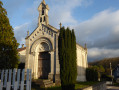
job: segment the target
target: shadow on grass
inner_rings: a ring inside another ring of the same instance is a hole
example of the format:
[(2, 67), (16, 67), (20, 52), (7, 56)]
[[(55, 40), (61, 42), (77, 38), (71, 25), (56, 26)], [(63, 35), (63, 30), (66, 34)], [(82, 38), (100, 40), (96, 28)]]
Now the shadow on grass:
[[(75, 90), (76, 90), (86, 87), (99, 83), (100, 82), (77, 82), (75, 85)], [(33, 85), (32, 83), (32, 90), (62, 90), (61, 86), (57, 87), (59, 86), (55, 87), (45, 88), (39, 88), (41, 87), (37, 85)]]
[(62, 90), (60, 86), (59, 87), (55, 87), (45, 88), (40, 88), (40, 86), (36, 85), (32, 85), (32, 89), (30, 90)]
[(99, 83), (100, 82), (78, 82), (75, 84), (75, 88), (76, 90), (79, 89), (91, 86), (92, 85)]

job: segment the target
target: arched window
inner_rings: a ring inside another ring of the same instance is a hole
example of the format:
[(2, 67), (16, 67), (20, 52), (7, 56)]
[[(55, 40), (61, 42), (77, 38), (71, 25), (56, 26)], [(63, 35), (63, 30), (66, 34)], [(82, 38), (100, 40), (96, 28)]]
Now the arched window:
[(44, 17), (44, 22), (46, 19), (44, 15)]
[(42, 16), (40, 19), (40, 22), (42, 22)]
[(42, 15), (44, 15), (44, 10), (42, 10)]

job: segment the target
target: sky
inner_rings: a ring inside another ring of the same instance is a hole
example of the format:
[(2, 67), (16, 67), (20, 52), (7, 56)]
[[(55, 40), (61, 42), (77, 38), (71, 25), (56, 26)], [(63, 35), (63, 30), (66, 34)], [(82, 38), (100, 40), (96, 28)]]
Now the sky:
[[(63, 26), (68, 27), (75, 30), (75, 34), (77, 39), (77, 43), (78, 43), (83, 46), (84, 46), (86, 42), (88, 50), (88, 59), (89, 63), (91, 61), (100, 60), (104, 58), (117, 57), (119, 57), (119, 4), (119, 0), (45, 0), (45, 1), (49, 6), (50, 10), (49, 11), (49, 24), (59, 29), (59, 23), (61, 22)], [(3, 6), (7, 11), (9, 20), (11, 25), (14, 29), (15, 36), (18, 42), (21, 44), (25, 43), (25, 38), (29, 29), (30, 33), (32, 33), (36, 28), (38, 23), (38, 19), (39, 13), (37, 9), (40, 4), (42, 0), (0, 0), (3, 2)]]

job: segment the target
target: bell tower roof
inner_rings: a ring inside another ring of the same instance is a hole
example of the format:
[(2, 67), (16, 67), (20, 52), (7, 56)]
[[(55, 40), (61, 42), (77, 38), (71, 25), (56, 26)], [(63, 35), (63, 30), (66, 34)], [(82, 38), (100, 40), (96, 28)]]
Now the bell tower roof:
[(45, 0), (43, 0), (42, 2), (44, 5), (45, 3), (46, 5)]
[(39, 14), (39, 25), (44, 24), (44, 25), (48, 25), (49, 23), (49, 19), (48, 14), (49, 8), (47, 4), (46, 5), (45, 0), (43, 0), (39, 6), (38, 8)]

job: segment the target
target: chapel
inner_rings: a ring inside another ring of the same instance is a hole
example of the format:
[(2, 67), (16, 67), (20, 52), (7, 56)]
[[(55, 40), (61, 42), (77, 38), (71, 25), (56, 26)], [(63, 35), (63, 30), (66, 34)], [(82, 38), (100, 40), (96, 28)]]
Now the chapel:
[[(23, 63), (25, 63), (25, 69), (32, 69), (32, 75), (34, 79), (49, 79), (55, 81), (53, 82), (58, 82), (60, 79), (60, 67), (58, 53), (58, 43), (59, 29), (56, 28), (49, 24), (49, 16), (48, 18), (49, 7), (45, 2), (44, 0), (40, 3), (40, 4), (38, 8), (39, 13), (38, 22), (38, 26), (30, 35), (28, 31), (27, 33), (27, 37), (25, 38), (26, 44), (25, 42), (26, 47), (22, 46), (22, 48), (18, 49), (19, 54), (20, 58), (20, 61)], [(86, 44), (84, 47), (78, 44), (76, 44), (77, 54), (77, 81), (86, 81), (85, 73), (87, 66), (88, 68), (87, 59), (87, 49)]]

